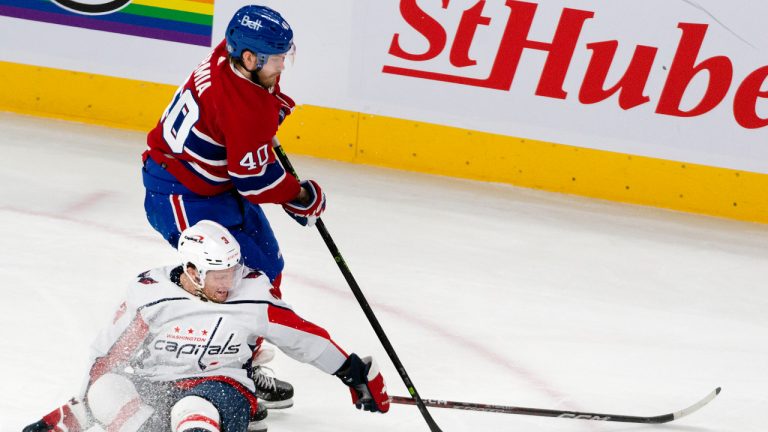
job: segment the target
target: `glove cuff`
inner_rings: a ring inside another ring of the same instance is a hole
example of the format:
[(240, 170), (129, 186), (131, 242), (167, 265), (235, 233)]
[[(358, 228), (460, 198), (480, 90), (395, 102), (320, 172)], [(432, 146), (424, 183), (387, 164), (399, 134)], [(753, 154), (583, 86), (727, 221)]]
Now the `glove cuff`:
[(333, 374), (338, 377), (344, 384), (350, 387), (358, 386), (367, 382), (366, 377), (370, 365), (363, 362), (355, 353), (351, 353), (349, 356), (339, 369), (339, 370)]
[(312, 180), (304, 180), (299, 183), (309, 194), (310, 198), (306, 204), (302, 203), (297, 199), (284, 203), (283, 206), (297, 214), (309, 213), (317, 204), (318, 199), (321, 198), (318, 192), (319, 186)]

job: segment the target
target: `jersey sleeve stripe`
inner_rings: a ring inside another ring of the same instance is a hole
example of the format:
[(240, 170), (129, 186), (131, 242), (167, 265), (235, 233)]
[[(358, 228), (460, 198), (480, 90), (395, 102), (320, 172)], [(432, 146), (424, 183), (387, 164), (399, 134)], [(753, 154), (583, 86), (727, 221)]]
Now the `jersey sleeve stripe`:
[(278, 178), (274, 180), (266, 186), (259, 189), (249, 189), (251, 186), (248, 178), (242, 179), (238, 178), (234, 178), (233, 182), (242, 195), (247, 196), (256, 196), (264, 193), (265, 192), (280, 186), (281, 182), (286, 178), (286, 174), (284, 171)]
[(211, 166), (226, 166), (227, 162), (226, 159), (222, 159), (218, 160), (208, 159), (200, 155), (195, 152), (189, 147), (185, 147), (184, 151), (195, 159), (201, 162)]
[(311, 364), (328, 373), (335, 373), (343, 363), (347, 357), (346, 353), (333, 341), (326, 330), (301, 318), (290, 309), (277, 308), (269, 305), (267, 309), (268, 319), (270, 324), (268, 334), (264, 336), (271, 342), (276, 343), (287, 354), (296, 360)]
[(270, 304), (268, 306), (268, 314), (269, 322), (282, 325), (291, 328), (307, 333), (318, 336), (330, 341), (330, 335), (326, 330), (310, 322), (303, 319), (290, 309), (280, 308)]
[(112, 371), (116, 367), (126, 362), (132, 356), (135, 351), (142, 343), (148, 334), (149, 326), (143, 319), (141, 314), (137, 313), (133, 320), (109, 350), (106, 356), (100, 357), (94, 362), (90, 372), (90, 382), (94, 381), (108, 372)]
[(261, 167), (261, 169), (257, 172), (255, 172), (247, 174), (239, 174), (232, 171), (227, 171), (231, 178), (232, 177), (242, 179), (246, 179), (250, 177), (259, 177), (263, 175), (267, 170), (268, 166), (266, 165)]
[(209, 136), (200, 131), (195, 127), (193, 125), (192, 131), (196, 136), (202, 140), (219, 147), (224, 147), (224, 145), (219, 143)]
[(199, 137), (193, 133), (189, 135), (184, 144), (184, 150), (193, 152), (188, 154), (202, 160), (219, 161), (225, 161), (227, 157), (227, 150), (223, 147), (209, 142)]
[(190, 170), (192, 170), (196, 173), (202, 178), (206, 180), (210, 183), (218, 184), (225, 183), (229, 181), (229, 179), (213, 175), (198, 164), (194, 162), (179, 160), (179, 162), (186, 166)]

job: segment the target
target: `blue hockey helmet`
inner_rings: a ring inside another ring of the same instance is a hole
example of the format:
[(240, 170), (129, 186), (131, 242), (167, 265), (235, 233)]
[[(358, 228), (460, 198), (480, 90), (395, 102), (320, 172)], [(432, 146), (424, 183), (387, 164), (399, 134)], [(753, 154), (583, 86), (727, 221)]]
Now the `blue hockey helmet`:
[(266, 62), (270, 55), (287, 54), (293, 47), (293, 31), (285, 19), (277, 11), (265, 6), (249, 5), (241, 8), (234, 14), (227, 27), (225, 36), (228, 53), (234, 58), (241, 58), (243, 50), (249, 50), (258, 56), (258, 67), (261, 68)]

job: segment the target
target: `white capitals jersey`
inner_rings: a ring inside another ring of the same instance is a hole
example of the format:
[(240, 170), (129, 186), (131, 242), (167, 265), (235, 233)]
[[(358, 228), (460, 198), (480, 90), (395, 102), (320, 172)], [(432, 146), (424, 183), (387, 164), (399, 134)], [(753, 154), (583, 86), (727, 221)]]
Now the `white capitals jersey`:
[(272, 295), (270, 281), (262, 273), (245, 268), (241, 280), (230, 292), (227, 301), (221, 304), (202, 300), (186, 291), (174, 282), (181, 272), (181, 267), (170, 266), (151, 270), (139, 275), (137, 281), (130, 286), (125, 300), (120, 306), (111, 326), (101, 333), (93, 345), (93, 363), (89, 379), (91, 383), (106, 372), (123, 372), (129, 367), (137, 376), (153, 381), (170, 381), (182, 379), (220, 376), (232, 378), (254, 392), (254, 385), (243, 366), (250, 358), (258, 338), (262, 337), (296, 360), (313, 365), (329, 374), (336, 372), (347, 358), (347, 354), (332, 341), (327, 331), (301, 318), (285, 303)]

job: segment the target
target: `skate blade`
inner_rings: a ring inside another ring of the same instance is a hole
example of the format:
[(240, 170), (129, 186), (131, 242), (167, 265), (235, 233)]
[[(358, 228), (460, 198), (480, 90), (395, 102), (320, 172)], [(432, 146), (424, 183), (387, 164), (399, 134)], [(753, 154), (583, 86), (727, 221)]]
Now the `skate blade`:
[(282, 409), (289, 408), (293, 406), (293, 402), (292, 398), (287, 400), (277, 401), (268, 401), (260, 399), (258, 400), (259, 404), (263, 405), (265, 407), (270, 410), (273, 409)]
[(260, 420), (262, 421), (253, 421), (248, 424), (247, 432), (266, 432), (267, 430), (267, 424), (265, 420)]

